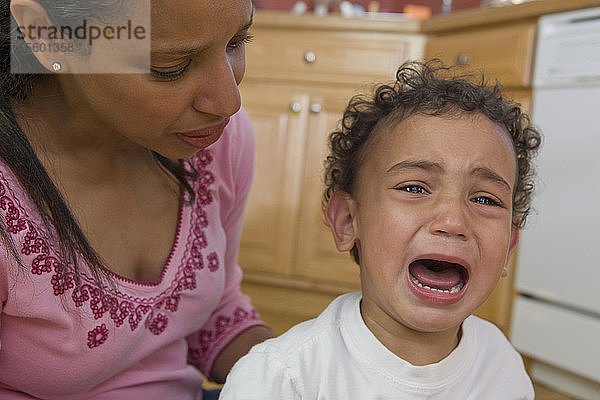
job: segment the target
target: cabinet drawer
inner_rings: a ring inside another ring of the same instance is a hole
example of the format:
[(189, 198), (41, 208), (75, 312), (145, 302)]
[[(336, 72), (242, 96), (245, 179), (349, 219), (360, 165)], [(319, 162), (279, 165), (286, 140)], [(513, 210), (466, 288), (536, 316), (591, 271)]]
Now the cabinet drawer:
[(399, 65), (408, 58), (422, 56), (421, 46), (411, 45), (416, 41), (420, 43), (420, 37), (413, 38), (400, 34), (386, 34), (374, 32), (330, 32), (306, 31), (284, 32), (258, 28), (253, 31), (256, 40), (246, 49), (247, 63), (247, 76), (254, 78), (277, 79), (288, 81), (302, 81), (358, 84), (368, 82), (391, 81)]
[(470, 70), (477, 72), (483, 71), (490, 82), (498, 78), (505, 87), (528, 87), (531, 83), (531, 68), (533, 56), (536, 26), (534, 22), (529, 23), (516, 24), (493, 28), (472, 30), (465, 32), (444, 34), (430, 38), (426, 46), (425, 54), (427, 58), (438, 57), (448, 64), (464, 65)]

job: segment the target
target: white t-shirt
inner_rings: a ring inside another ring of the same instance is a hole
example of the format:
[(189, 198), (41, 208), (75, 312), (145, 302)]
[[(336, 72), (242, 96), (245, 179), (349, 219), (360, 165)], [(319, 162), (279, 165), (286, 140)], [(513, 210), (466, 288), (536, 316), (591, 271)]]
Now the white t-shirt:
[(414, 366), (390, 352), (371, 332), (363, 322), (360, 312), (361, 293), (349, 293), (335, 299), (318, 318), (297, 325), (281, 336), (257, 345), (233, 366), (219, 400), (259, 400), (272, 399), (337, 400), (348, 399), (367, 400), (402, 399), (503, 400), (534, 399), (533, 386), (526, 372), (521, 358), (497, 327), (472, 315), (463, 322), (461, 343), (444, 359), (437, 363), (424, 366)]

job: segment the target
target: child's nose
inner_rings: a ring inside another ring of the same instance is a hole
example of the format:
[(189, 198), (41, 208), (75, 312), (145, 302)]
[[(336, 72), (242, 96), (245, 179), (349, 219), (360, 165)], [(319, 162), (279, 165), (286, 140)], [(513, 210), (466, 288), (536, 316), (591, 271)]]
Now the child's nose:
[(456, 238), (463, 240), (468, 240), (470, 237), (470, 232), (468, 224), (468, 211), (464, 201), (458, 198), (451, 198), (448, 197), (439, 199), (435, 212), (433, 222), (431, 223), (430, 230), (432, 234)]

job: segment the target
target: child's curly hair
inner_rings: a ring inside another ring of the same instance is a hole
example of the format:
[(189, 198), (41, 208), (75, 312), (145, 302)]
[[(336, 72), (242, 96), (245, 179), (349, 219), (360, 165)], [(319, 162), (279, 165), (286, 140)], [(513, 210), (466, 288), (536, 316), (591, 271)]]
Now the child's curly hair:
[[(461, 114), (461, 112), (480, 113), (505, 128), (511, 137), (517, 159), (518, 174), (513, 195), (513, 223), (517, 228), (522, 228), (530, 211), (534, 187), (535, 172), (531, 161), (541, 145), (541, 134), (530, 122), (528, 115), (523, 113), (519, 105), (503, 97), (500, 84), (496, 82), (493, 86), (487, 86), (483, 75), (478, 82), (474, 82), (471, 75), (460, 75), (451, 67), (445, 66), (438, 58), (425, 62), (407, 62), (400, 66), (396, 74), (396, 81), (392, 84), (384, 84), (376, 87), (373, 95), (357, 95), (352, 98), (343, 115), (340, 129), (332, 132), (329, 138), (330, 152), (325, 161), (325, 188), (322, 205), (324, 209), (334, 191), (344, 191), (352, 195), (357, 172), (365, 154), (366, 144), (373, 133), (380, 125), (395, 125), (413, 115), (420, 114), (436, 116)], [(350, 253), (358, 263), (358, 256), (356, 246)]]

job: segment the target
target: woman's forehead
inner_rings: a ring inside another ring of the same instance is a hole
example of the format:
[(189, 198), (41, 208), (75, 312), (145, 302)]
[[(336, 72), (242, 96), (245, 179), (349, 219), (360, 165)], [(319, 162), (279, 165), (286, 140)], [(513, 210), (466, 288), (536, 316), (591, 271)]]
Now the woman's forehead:
[(182, 40), (188, 38), (192, 40), (202, 37), (211, 37), (223, 32), (236, 32), (249, 21), (252, 11), (252, 4), (250, 0), (153, 0), (151, 9), (152, 23), (152, 38), (157, 40), (164, 39), (178, 39)]

